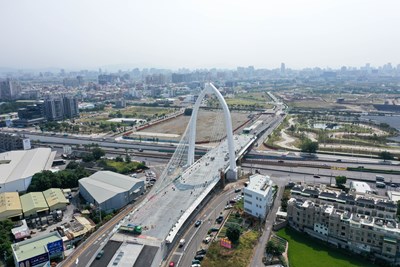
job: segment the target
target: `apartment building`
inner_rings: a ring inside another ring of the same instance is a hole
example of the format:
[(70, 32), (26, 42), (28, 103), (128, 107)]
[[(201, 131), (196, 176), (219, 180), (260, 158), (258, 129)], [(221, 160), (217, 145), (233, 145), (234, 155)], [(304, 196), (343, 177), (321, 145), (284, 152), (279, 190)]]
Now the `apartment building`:
[(400, 264), (400, 226), (396, 219), (397, 205), (386, 198), (368, 194), (349, 194), (336, 190), (331, 190), (324, 187), (296, 186), (291, 190), (292, 197), (289, 201), (287, 210), (288, 222), (291, 227), (339, 247), (364, 255), (368, 255), (395, 264)]
[(244, 209), (246, 213), (251, 215), (257, 218), (263, 219), (264, 220), (269, 211), (271, 204), (272, 204), (273, 194), (272, 182), (269, 176), (262, 175), (256, 174), (249, 177), (249, 184), (243, 189), (244, 195)]

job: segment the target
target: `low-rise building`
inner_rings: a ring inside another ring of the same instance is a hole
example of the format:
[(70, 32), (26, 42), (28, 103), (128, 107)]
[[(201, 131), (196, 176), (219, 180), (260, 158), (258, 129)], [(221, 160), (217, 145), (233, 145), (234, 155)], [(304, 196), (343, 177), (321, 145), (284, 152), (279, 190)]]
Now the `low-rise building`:
[(43, 191), (43, 195), (46, 201), (50, 211), (59, 210), (64, 210), (69, 203), (69, 202), (64, 195), (63, 191), (59, 188), (52, 188), (45, 191)]
[(13, 255), (16, 267), (28, 267), (50, 266), (50, 261), (53, 259), (58, 259), (62, 260), (64, 257), (63, 253), (64, 251), (64, 247), (63, 242), (61, 237), (57, 231), (48, 234), (39, 236), (37, 237), (13, 244), (12, 247)]
[(134, 200), (142, 194), (144, 190), (144, 181), (139, 179), (134, 178), (109, 171), (99, 171), (88, 177), (79, 180), (79, 189), (82, 196), (86, 201), (98, 207), (105, 212), (110, 212), (123, 207)]
[(14, 218), (21, 218), (23, 213), (22, 212), (22, 208), (19, 195), (17, 192), (2, 192), (4, 193), (0, 193), (0, 221), (2, 220)]
[(287, 214), (288, 222), (291, 227), (339, 247), (361, 254), (367, 254), (395, 264), (400, 264), (400, 226), (396, 219), (397, 204), (380, 196), (361, 194), (363, 195), (349, 194), (324, 187), (300, 186), (295, 186), (291, 191), (292, 197), (288, 202)]
[(258, 218), (265, 219), (269, 211), (273, 198), (273, 193), (272, 182), (269, 176), (259, 175), (261, 174), (256, 174), (249, 177), (249, 184), (243, 189), (244, 195), (244, 209), (246, 213)]
[(48, 213), (49, 208), (45, 199), (42, 192), (32, 192), (21, 196), (20, 198), (22, 206), (23, 212), (25, 218), (38, 216), (42, 213), (44, 215)]

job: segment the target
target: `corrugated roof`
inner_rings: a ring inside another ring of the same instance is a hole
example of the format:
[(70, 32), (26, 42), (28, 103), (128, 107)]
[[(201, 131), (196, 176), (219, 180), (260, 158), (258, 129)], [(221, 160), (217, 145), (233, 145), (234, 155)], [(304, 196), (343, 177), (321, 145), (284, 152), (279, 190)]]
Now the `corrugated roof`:
[(23, 211), (25, 213), (34, 210), (37, 212), (42, 211), (48, 209), (48, 206), (42, 192), (31, 192), (20, 197), (21, 202)]
[(143, 181), (139, 179), (133, 178), (123, 175), (109, 171), (99, 171), (90, 176), (86, 178), (80, 179), (79, 182), (91, 195), (95, 199), (97, 203), (101, 203), (114, 196), (119, 193), (125, 192), (131, 189), (137, 182), (143, 183)]
[(1, 214), (2, 214), (7, 212), (11, 214), (15, 214), (16, 216), (21, 214), (22, 208), (19, 196), (20, 195), (16, 192), (5, 192), (0, 194), (0, 217), (2, 217)]
[(55, 154), (56, 153), (52, 153), (50, 148), (37, 148), (30, 150), (22, 150), (5, 152), (0, 154), (0, 161), (3, 161), (5, 163), (0, 164), (0, 183), (5, 183), (32, 176), (36, 173), (51, 167)]
[(61, 204), (68, 204), (69, 202), (65, 197), (61, 189), (59, 188), (52, 188), (43, 192), (44, 197), (49, 207), (56, 206), (54, 205)]
[(17, 243), (12, 245), (13, 252), (16, 257), (17, 261), (22, 261), (42, 254), (47, 253), (47, 244), (57, 241), (62, 239), (58, 232), (57, 231), (44, 235), (40, 236)]

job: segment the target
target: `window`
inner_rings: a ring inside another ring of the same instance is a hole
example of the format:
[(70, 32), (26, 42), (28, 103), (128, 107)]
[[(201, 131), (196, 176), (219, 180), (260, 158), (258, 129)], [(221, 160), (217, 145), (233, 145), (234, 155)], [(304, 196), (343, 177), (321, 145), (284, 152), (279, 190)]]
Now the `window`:
[(245, 203), (252, 205), (252, 202), (248, 200), (245, 200)]

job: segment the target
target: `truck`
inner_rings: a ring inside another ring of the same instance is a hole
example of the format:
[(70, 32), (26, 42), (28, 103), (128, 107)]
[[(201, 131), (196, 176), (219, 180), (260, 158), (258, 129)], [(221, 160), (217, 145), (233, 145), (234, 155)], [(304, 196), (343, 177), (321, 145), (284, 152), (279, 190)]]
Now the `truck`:
[(120, 225), (119, 230), (129, 232), (134, 234), (135, 235), (140, 235), (142, 232), (142, 227), (139, 225), (131, 224), (129, 224), (125, 226), (121, 226)]

